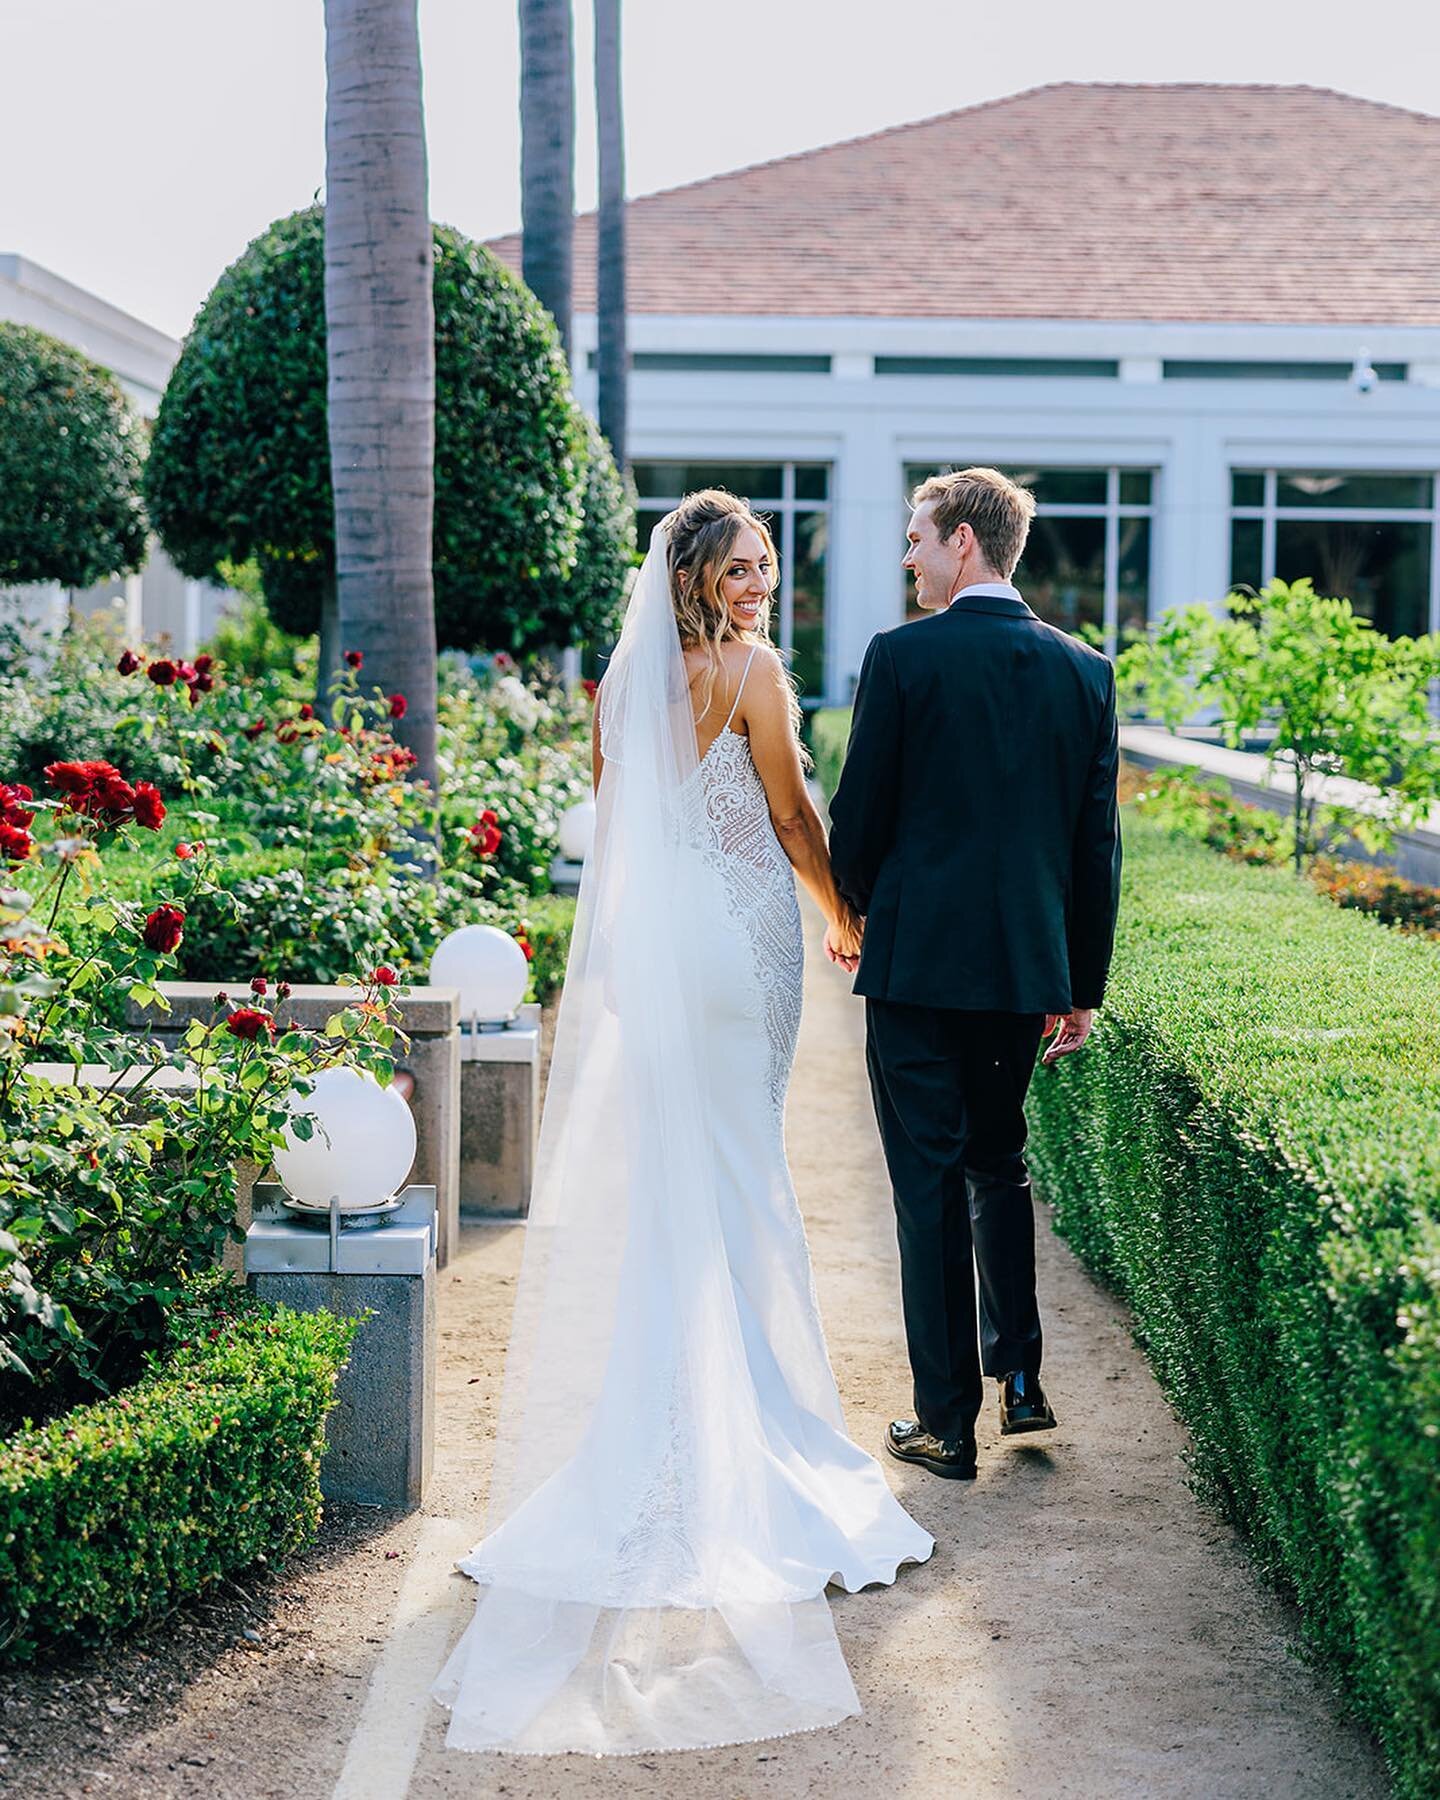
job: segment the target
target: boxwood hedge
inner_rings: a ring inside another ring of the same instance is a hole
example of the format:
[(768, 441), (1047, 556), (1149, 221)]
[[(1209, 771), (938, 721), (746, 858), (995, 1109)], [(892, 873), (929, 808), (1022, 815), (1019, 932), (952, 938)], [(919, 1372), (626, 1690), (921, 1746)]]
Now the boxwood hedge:
[(171, 1343), (137, 1384), (112, 1397), (19, 1431), (0, 1445), (0, 1660), (29, 1661), (43, 1651), (93, 1642), (260, 1558), (279, 1562), (312, 1538), (320, 1517), (319, 1465), (337, 1377), (360, 1321), (263, 1305), (242, 1291), (212, 1281), (173, 1315)]
[(1032, 1162), (1064, 1235), (1133, 1307), (1137, 1332), (1172, 1403), (1192, 1434), (1195, 1484), (1242, 1528), (1266, 1570), (1298, 1602), (1308, 1643), (1383, 1742), (1401, 1795), (1434, 1794), (1440, 1757), (1440, 948), (1328, 903), (1286, 871), (1241, 866), (1134, 817), (1127, 807), (1127, 871), (1113, 982), (1092, 1045), (1034, 1082)]

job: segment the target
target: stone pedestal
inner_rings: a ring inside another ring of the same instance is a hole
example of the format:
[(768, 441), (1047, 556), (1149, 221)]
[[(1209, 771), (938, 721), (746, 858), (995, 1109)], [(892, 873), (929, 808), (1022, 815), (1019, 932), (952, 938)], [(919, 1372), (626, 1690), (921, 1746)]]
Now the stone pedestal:
[[(410, 1046), (396, 1064), (415, 1077), (410, 1103), (417, 1130), (417, 1152), (410, 1179), (418, 1185), (434, 1186), (437, 1195), (438, 1265), (443, 1268), (453, 1251), (458, 1233), (460, 1174), (460, 1054), (457, 997), (453, 989), (417, 985), (398, 1004)], [(248, 979), (234, 982), (164, 982), (157, 984), (172, 1008), (167, 1015), (130, 1006), (126, 1023), (149, 1031), (173, 1048), (194, 1018), (207, 1023), (215, 1017), (214, 995), (223, 988), (240, 1004), (249, 996)], [(333, 1014), (362, 997), (358, 989), (315, 984), (296, 984), (286, 1002), (276, 1004), (280, 1024), (322, 1029)]]
[(539, 1116), (540, 1007), (522, 1006), (514, 1023), (498, 1030), (465, 1030), (461, 1037), (461, 1110), (460, 1211), (467, 1217), (522, 1217), (528, 1214)]
[(358, 1330), (347, 1365), (339, 1378), (337, 1404), (328, 1417), (321, 1490), (332, 1499), (411, 1510), (422, 1504), (434, 1456), (436, 1337), (434, 1188), (413, 1186), (403, 1191), (401, 1208), (381, 1221), (349, 1224), (299, 1220), (283, 1204), (283, 1189), (265, 1182), (255, 1188), (255, 1215), (245, 1242), (247, 1284), (260, 1297), (304, 1312), (323, 1308), (343, 1317), (371, 1311)]

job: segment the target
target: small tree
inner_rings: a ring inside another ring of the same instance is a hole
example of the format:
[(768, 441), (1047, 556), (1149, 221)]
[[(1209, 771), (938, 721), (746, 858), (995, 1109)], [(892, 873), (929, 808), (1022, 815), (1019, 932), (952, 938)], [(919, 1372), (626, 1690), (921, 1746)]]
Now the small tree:
[(114, 376), (75, 349), (33, 328), (0, 322), (0, 583), (54, 582), (81, 588), (114, 575), (138, 571), (146, 558), (146, 528), (139, 493), (143, 432)]
[(598, 425), (582, 416), (588, 447), (582, 526), (575, 564), (568, 580), (551, 591), (537, 630), (554, 643), (604, 643), (617, 637), (636, 559), (636, 519), (631, 484), (618, 468)]
[[(1227, 617), (1201, 605), (1167, 610), (1152, 637), (1129, 648), (1117, 663), (1122, 695), (1174, 730), (1202, 706), (1214, 704), (1226, 743), (1238, 749), (1248, 731), (1266, 728), (1273, 734), (1268, 754), (1272, 767), (1283, 756), (1295, 770), (1295, 867), (1302, 868), (1330, 834), (1348, 834), (1373, 851), (1393, 843), (1394, 832), (1423, 818), (1440, 797), (1440, 740), (1429, 707), (1430, 685), (1440, 673), (1440, 638), (1389, 639), (1356, 613), (1348, 599), (1318, 596), (1307, 578), (1291, 584), (1276, 580), (1256, 595), (1231, 594)], [(1364, 783), (1374, 794), (1348, 803), (1321, 792), (1326, 776)]]
[[(162, 401), (146, 475), (146, 500), (168, 550), (184, 573), (206, 577), (223, 560), (256, 560), (271, 614), (287, 631), (313, 633), (334, 593), (334, 522), (327, 435), (323, 215), (313, 207), (274, 224), (221, 276), (187, 338)], [(586, 440), (553, 324), (531, 294), (489, 251), (446, 226), (434, 228), (436, 393), (433, 559), (437, 635), (442, 647), (526, 651), (555, 640), (545, 615), (576, 565), (586, 473)]]

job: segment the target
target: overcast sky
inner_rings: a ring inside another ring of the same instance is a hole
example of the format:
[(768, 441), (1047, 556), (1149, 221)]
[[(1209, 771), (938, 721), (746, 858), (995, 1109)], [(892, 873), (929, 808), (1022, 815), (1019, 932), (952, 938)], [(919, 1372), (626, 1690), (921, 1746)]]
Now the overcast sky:
[[(985, 6), (958, 0), (624, 0), (630, 192), (638, 194), (1058, 80), (1310, 83), (1440, 115), (1440, 8), (1431, 0), (1310, 0), (1217, 0), (1171, 9), (1152, 0), (1033, 0)], [(17, 251), (175, 335), (182, 334), (221, 269), (271, 220), (309, 202), (323, 182), (323, 0), (0, 0), (0, 251)], [(518, 225), (517, 33), (514, 0), (420, 0), (433, 214), (481, 238)], [(578, 201), (593, 201), (589, 0), (577, 0)]]

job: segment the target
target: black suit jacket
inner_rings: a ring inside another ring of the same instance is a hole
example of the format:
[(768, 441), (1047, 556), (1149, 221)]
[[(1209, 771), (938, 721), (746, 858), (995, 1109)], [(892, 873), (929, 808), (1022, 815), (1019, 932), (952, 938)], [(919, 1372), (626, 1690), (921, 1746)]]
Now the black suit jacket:
[(1056, 1014), (1101, 1004), (1113, 944), (1121, 861), (1117, 805), (1118, 744), (1114, 670), (1104, 656), (1041, 620), (1018, 598), (962, 594), (945, 612), (880, 633), (871, 643), (860, 676), (846, 761), (831, 806), (831, 857), (840, 892), (868, 920), (854, 991), (877, 999), (955, 1009)]

